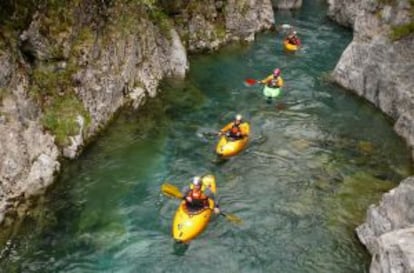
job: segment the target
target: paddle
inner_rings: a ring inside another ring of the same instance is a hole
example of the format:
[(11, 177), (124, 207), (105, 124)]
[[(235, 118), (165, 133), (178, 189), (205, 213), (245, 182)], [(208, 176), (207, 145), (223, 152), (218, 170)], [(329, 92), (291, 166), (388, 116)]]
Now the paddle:
[(256, 83), (260, 83), (260, 81), (254, 79), (248, 78), (249, 79), (245, 79), (244, 84), (247, 86), (252, 86), (256, 84)]
[[(173, 185), (168, 183), (165, 183), (161, 185), (161, 190), (166, 196), (173, 197), (180, 199), (184, 199), (184, 197), (180, 191), (177, 187)], [(240, 218), (233, 214), (228, 213), (220, 212), (220, 215), (224, 216), (226, 219), (233, 223), (238, 224), (242, 224), (242, 220)]]

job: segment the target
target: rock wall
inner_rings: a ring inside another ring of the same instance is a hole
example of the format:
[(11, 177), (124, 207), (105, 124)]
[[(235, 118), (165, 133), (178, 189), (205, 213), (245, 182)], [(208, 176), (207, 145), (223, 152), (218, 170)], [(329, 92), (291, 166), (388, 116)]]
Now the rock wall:
[(367, 248), (372, 255), (372, 261), (370, 269), (371, 273), (382, 272), (380, 273), (393, 272), (413, 272), (414, 266), (414, 197), (414, 177), (410, 177), (401, 182), (399, 186), (384, 195), (381, 202), (378, 206), (371, 206), (368, 211), (366, 222), (357, 228), (357, 234), (361, 241)]
[[(58, 1), (31, 3), (32, 12), (28, 18), (29, 23), (22, 29), (9, 29), (8, 36), (0, 34), (0, 158), (0, 221), (4, 226), (11, 226), (18, 213), (29, 197), (42, 194), (53, 181), (60, 168), (60, 158), (74, 159), (93, 137), (108, 124), (118, 110), (126, 105), (136, 108), (145, 102), (145, 98), (156, 96), (159, 82), (166, 77), (184, 78), (189, 68), (186, 51), (212, 50), (232, 40), (252, 41), (255, 32), (272, 27), (274, 19), (270, 0), (228, 1), (160, 1), (162, 6), (155, 6), (152, 1), (120, 1), (75, 0), (63, 2)], [(25, 0), (4, 6), (10, 8), (26, 5)]]
[[(354, 38), (342, 55), (332, 74), (335, 82), (365, 98), (388, 115), (395, 121), (394, 128), (396, 132), (404, 138), (411, 149), (414, 158), (414, 81), (412, 77), (414, 69), (414, 34), (408, 32), (401, 36), (400, 31), (413, 24), (414, 9), (412, 1), (405, 0), (397, 1), (384, 1), (364, 0), (360, 1), (328, 0), (330, 17), (341, 24), (352, 27), (354, 31)], [(385, 194), (379, 206), (373, 206), (368, 210), (366, 222), (356, 229), (359, 238), (372, 255), (370, 273), (407, 272), (414, 272), (414, 216), (413, 212), (414, 204), (414, 176), (405, 180), (396, 188)]]
[[(382, 5), (375, 1), (361, 1), (357, 4), (349, 5), (347, 1), (332, 1), (336, 3), (331, 5), (329, 13), (333, 19), (345, 24), (353, 26), (354, 36), (350, 45), (346, 48), (333, 72), (334, 79), (342, 86), (353, 91), (357, 94), (364, 97), (396, 121), (394, 127), (396, 132), (404, 138), (413, 150), (414, 157), (414, 83), (412, 76), (414, 69), (414, 33), (395, 41), (392, 40), (392, 27), (410, 23), (412, 19), (412, 8), (408, 0), (397, 1), (392, 5)], [(335, 13), (335, 9), (341, 7), (342, 12)], [(344, 20), (344, 14), (350, 16), (348, 20)]]
[(301, 0), (273, 0), (273, 5), (278, 9), (297, 9), (301, 7), (303, 3), (303, 1)]

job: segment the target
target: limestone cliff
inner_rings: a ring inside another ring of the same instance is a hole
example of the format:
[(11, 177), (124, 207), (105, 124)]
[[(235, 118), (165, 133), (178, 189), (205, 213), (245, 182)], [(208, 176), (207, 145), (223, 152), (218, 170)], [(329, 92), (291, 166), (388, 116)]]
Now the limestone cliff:
[(270, 0), (228, 1), (150, 1), (93, 0), (45, 1), (4, 0), (0, 14), (0, 156), (0, 220), (10, 226), (18, 208), (30, 197), (43, 193), (54, 180), (54, 176), (60, 170), (60, 158), (75, 158), (93, 137), (108, 124), (116, 112), (123, 106), (139, 107), (148, 96), (156, 96), (160, 80), (167, 77), (185, 77), (188, 68), (187, 51), (211, 50), (233, 40), (252, 41), (255, 32), (272, 27), (274, 19)]
[[(336, 82), (348, 89), (365, 98), (392, 118), (395, 122), (394, 128), (397, 133), (403, 137), (411, 148), (414, 158), (414, 82), (413, 78), (414, 64), (414, 2), (406, 0), (397, 1), (389, 0), (366, 0), (358, 1), (328, 0), (329, 6), (329, 16), (343, 25), (353, 27), (354, 31), (354, 36), (352, 41), (345, 50), (332, 75)], [(357, 228), (358, 237), (365, 244), (372, 255), (370, 273), (401, 272), (414, 272), (414, 242), (413, 231), (414, 225), (413, 206), (413, 177), (407, 179), (396, 188), (384, 196), (380, 206), (369, 208), (366, 223)]]
[(296, 9), (301, 7), (303, 3), (303, 1), (301, 0), (273, 0), (273, 5), (278, 9)]

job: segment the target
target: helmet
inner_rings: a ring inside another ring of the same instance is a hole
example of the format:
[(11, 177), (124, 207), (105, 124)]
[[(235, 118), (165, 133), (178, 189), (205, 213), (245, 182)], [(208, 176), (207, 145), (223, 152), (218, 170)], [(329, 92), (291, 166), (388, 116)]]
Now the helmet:
[(201, 185), (201, 177), (199, 176), (194, 176), (193, 179), (192, 184), (196, 186)]
[(273, 75), (277, 77), (278, 76), (281, 74), (281, 70), (278, 68), (277, 68), (273, 71)]
[(235, 120), (240, 121), (242, 120), (242, 115), (240, 114), (238, 114), (235, 116)]
[(293, 31), (293, 35), (296, 35), (298, 33), (295, 31)]

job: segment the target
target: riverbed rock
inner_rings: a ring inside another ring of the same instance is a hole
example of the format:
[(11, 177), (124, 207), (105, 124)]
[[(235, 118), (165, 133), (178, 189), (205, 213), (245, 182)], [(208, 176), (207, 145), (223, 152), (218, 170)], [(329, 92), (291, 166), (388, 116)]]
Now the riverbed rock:
[(366, 222), (356, 229), (358, 237), (367, 248), (372, 256), (372, 261), (370, 271), (371, 273), (382, 272), (380, 273), (391, 272), (413, 272), (414, 266), (414, 210), (412, 209), (414, 206), (414, 177), (410, 177), (401, 182), (401, 184), (384, 195), (379, 205), (372, 205), (369, 209), (367, 215)]

